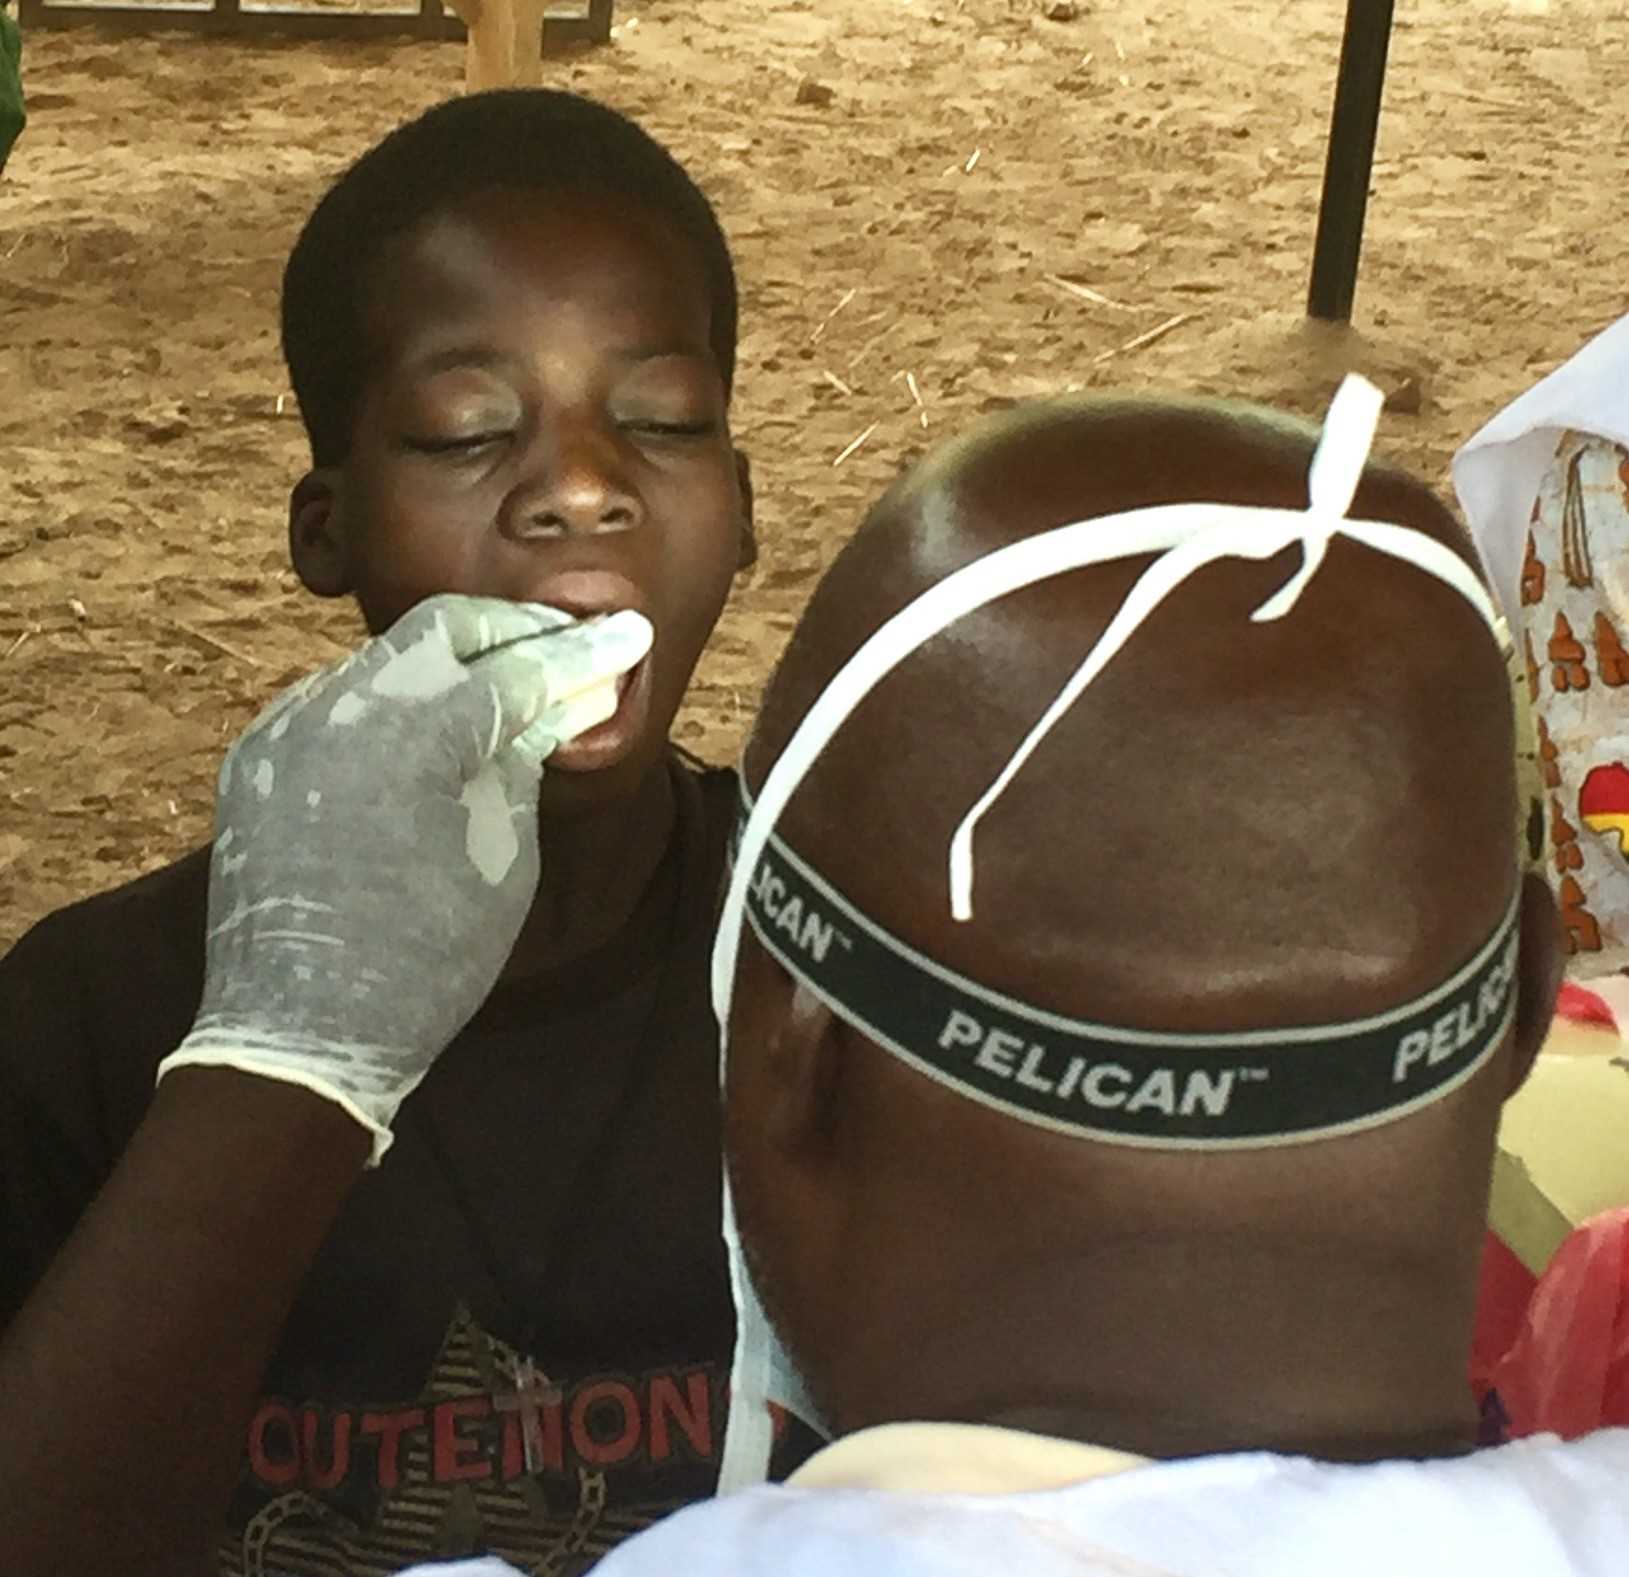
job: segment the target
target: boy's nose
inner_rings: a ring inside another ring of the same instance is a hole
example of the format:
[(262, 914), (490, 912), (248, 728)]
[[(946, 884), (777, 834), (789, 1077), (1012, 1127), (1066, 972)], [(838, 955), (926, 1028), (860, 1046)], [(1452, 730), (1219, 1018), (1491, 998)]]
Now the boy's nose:
[(587, 438), (554, 444), (551, 454), (540, 456), (535, 473), (508, 497), (502, 524), (507, 533), (519, 539), (542, 536), (583, 535), (633, 529), (641, 523), (644, 513), (636, 493), (624, 482), (614, 447)]

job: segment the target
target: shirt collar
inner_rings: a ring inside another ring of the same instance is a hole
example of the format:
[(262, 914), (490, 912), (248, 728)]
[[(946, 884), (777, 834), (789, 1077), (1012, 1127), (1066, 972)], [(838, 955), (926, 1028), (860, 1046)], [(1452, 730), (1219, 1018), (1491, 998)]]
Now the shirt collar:
[(958, 1423), (897, 1422), (873, 1427), (840, 1438), (813, 1456), (787, 1480), (796, 1488), (867, 1488), (903, 1493), (966, 1494), (1008, 1494), (1061, 1488), (1147, 1464), (1146, 1458), (1100, 1446), (993, 1426)]

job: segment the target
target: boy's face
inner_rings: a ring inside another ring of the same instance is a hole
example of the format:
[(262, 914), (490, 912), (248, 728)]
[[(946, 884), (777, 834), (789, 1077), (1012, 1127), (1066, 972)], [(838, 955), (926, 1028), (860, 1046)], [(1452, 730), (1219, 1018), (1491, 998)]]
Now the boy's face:
[(616, 717), (553, 755), (546, 787), (556, 804), (625, 793), (661, 756), (672, 721), (750, 538), (745, 474), (730, 441), (724, 386), (710, 347), (710, 298), (694, 249), (653, 215), (567, 194), (491, 191), (430, 217), (393, 247), (372, 277), (366, 323), (369, 364), (346, 463), (306, 478), (295, 491), (291, 529), (296, 565), (313, 590), (354, 593), (370, 631), (378, 632), (432, 593), (457, 592), (549, 603), (582, 614), (632, 606), (655, 626), (654, 650), (631, 676)]

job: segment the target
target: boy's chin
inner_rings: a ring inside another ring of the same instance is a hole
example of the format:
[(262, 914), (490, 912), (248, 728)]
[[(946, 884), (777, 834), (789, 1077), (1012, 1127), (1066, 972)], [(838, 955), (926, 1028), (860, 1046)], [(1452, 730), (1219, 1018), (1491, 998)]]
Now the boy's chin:
[(552, 756), (544, 761), (539, 803), (540, 817), (545, 820), (565, 820), (635, 800), (654, 774), (667, 771), (668, 742), (664, 734), (640, 740), (637, 745), (603, 768), (567, 770), (563, 764), (557, 765)]

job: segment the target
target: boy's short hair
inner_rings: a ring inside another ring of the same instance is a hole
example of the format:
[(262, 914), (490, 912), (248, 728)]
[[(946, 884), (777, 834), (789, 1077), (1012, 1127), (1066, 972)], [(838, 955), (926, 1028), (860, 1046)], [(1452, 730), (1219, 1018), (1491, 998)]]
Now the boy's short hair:
[(282, 327), (283, 351), (317, 466), (339, 464), (348, 451), (365, 368), (362, 316), (367, 277), (392, 240), (428, 216), (479, 192), (504, 188), (624, 198), (665, 218), (696, 247), (710, 295), (712, 347), (727, 393), (733, 380), (737, 318), (736, 282), (728, 245), (709, 201), (674, 157), (634, 122), (608, 107), (566, 92), (510, 88), (444, 102), (398, 129), (361, 156), (326, 193), (308, 219), (289, 258), (283, 280)]

